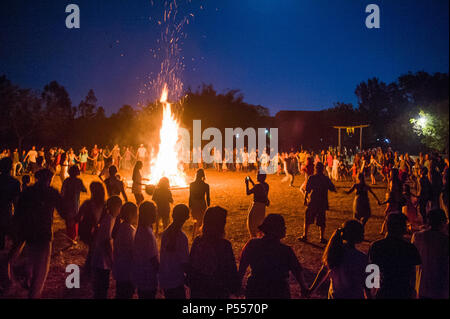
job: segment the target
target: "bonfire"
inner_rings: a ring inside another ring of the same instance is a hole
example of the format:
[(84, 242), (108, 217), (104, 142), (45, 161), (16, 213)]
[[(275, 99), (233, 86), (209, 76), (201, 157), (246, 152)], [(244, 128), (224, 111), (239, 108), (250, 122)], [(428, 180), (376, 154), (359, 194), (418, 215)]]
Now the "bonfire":
[(180, 125), (172, 112), (171, 105), (168, 101), (168, 90), (166, 84), (163, 89), (160, 101), (163, 105), (163, 114), (162, 125), (160, 131), (160, 142), (157, 155), (156, 157), (152, 158), (150, 165), (150, 176), (148, 176), (150, 183), (156, 185), (162, 177), (166, 177), (169, 179), (171, 187), (174, 188), (178, 187), (181, 188), (187, 187), (186, 176), (183, 170), (182, 164), (180, 160), (180, 145), (179, 141), (180, 137), (179, 132)]

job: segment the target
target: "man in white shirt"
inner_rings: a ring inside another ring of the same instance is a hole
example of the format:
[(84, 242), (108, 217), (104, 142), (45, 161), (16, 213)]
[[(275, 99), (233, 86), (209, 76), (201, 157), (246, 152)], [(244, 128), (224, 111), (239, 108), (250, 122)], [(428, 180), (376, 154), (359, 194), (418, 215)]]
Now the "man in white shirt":
[(137, 162), (138, 161), (140, 161), (144, 162), (146, 158), (147, 154), (147, 151), (143, 144), (141, 144), (138, 149), (136, 155)]
[(25, 158), (25, 161), (27, 161), (29, 165), (30, 169), (33, 174), (36, 172), (37, 168), (37, 160), (38, 154), (34, 145), (32, 148), (27, 154)]

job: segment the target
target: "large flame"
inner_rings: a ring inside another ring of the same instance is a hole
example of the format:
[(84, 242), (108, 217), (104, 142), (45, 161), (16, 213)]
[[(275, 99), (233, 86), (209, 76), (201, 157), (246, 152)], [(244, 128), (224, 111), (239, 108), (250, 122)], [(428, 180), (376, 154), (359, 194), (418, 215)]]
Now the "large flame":
[(186, 178), (179, 160), (178, 143), (179, 137), (179, 124), (171, 110), (171, 104), (167, 102), (168, 96), (168, 90), (165, 84), (161, 97), (160, 102), (164, 104), (163, 109), (163, 116), (162, 125), (160, 131), (160, 142), (157, 157), (151, 160), (150, 179), (150, 184), (157, 184), (162, 177), (166, 177), (169, 179), (171, 187), (187, 187)]

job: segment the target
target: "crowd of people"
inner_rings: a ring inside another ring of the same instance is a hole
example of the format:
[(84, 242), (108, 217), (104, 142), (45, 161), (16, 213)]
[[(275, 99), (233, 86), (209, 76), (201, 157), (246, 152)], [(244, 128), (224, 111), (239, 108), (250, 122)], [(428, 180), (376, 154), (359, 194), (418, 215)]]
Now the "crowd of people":
[[(99, 148), (95, 145), (89, 152), (84, 146), (78, 154), (57, 148), (24, 151), (2, 152), (0, 162), (0, 250), (8, 249), (7, 265), (8, 279), (3, 289), (15, 282), (14, 263), (26, 246), (31, 271), (26, 279), (30, 298), (40, 298), (50, 266), (53, 237), (53, 218), (55, 209), (66, 223), (66, 234), (71, 246), (80, 240), (88, 246), (83, 272), (91, 281), (94, 298), (107, 299), (111, 275), (116, 283), (116, 298), (155, 298), (159, 287), (166, 299), (205, 298), (220, 299), (243, 295), (247, 298), (290, 298), (289, 274), (294, 275), (303, 297), (308, 297), (329, 278), (329, 298), (449, 298), (448, 177), (449, 161), (436, 154), (420, 154), (414, 159), (408, 155), (378, 148), (365, 151), (338, 150), (333, 148), (316, 153), (304, 150), (281, 153), (272, 158), (265, 152), (229, 151), (230, 159), (224, 162), (186, 164), (186, 169), (196, 169), (196, 178), (189, 186), (189, 202), (174, 206), (168, 178), (163, 178), (153, 187), (146, 187), (142, 172), (152, 155), (142, 144), (135, 151), (130, 147)], [(284, 174), (292, 187), (297, 175), (304, 174), (305, 180), (298, 190), (306, 207), (303, 234), (298, 238), (302, 242), (309, 242), (308, 229), (314, 222), (320, 229), (320, 242), (326, 245), (321, 269), (309, 288), (304, 278), (304, 270), (292, 248), (281, 241), (286, 235), (286, 224), (281, 214), (266, 214), (266, 208), (270, 206), (269, 189), (265, 172), (269, 165), (276, 165), (275, 173)], [(238, 266), (230, 241), (224, 238), (228, 210), (211, 204), (210, 187), (206, 182), (205, 168), (232, 171), (257, 171), (255, 183), (249, 175), (245, 180), (246, 194), (254, 197), (246, 220), (250, 239), (242, 250)], [(354, 218), (335, 231), (329, 240), (325, 238), (328, 191), (337, 192), (334, 182), (351, 180), (355, 183), (346, 193), (356, 193), (353, 208)], [(369, 192), (374, 196), (379, 205), (386, 205), (384, 222), (380, 231), (386, 237), (372, 243), (367, 255), (355, 247), (364, 240), (364, 229), (371, 215)], [(367, 264), (377, 264), (381, 272), (381, 286), (374, 294), (365, 284)], [(135, 203), (129, 200), (119, 171), (131, 172)], [(80, 177), (81, 173), (98, 175), (100, 179), (89, 184), (90, 198), (81, 203), (80, 194), (89, 191)], [(379, 199), (366, 182), (369, 177), (372, 186), (381, 179), (386, 182), (386, 199)], [(182, 226), (191, 216), (195, 221), (190, 249)], [(53, 175), (58, 175), (63, 183), (60, 191), (51, 186)], [(144, 199), (143, 189), (153, 197), (151, 201)], [(252, 274), (244, 280), (249, 267)], [(405, 238), (406, 233), (412, 237), (409, 243)], [(11, 242), (10, 248), (6, 244), (7, 236)]]

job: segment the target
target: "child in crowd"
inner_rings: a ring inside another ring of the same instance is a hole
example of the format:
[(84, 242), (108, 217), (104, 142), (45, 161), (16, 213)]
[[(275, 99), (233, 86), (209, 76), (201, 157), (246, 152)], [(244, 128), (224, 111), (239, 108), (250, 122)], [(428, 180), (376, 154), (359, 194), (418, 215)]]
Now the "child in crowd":
[(106, 212), (102, 217), (95, 235), (94, 240), (92, 254), (93, 284), (94, 299), (106, 299), (108, 295), (110, 275), (113, 262), (112, 231), (115, 221), (120, 212), (122, 205), (122, 200), (117, 196), (111, 196), (106, 203)]
[(144, 201), (139, 208), (138, 226), (136, 232), (133, 245), (133, 253), (132, 276), (134, 285), (137, 289), (138, 297), (140, 299), (155, 299), (158, 286), (158, 281), (157, 276), (159, 269), (159, 262), (157, 244), (152, 226), (156, 220), (156, 205), (152, 202)]
[(131, 202), (127, 202), (122, 207), (120, 215), (122, 221), (119, 225), (114, 240), (114, 253), (113, 255), (114, 259), (112, 271), (114, 279), (116, 280), (116, 299), (131, 299), (135, 291), (131, 275), (131, 268), (133, 255), (132, 254), (134, 238), (136, 229), (135, 228), (137, 221), (137, 206)]
[(186, 299), (185, 286), (184, 288), (185, 278), (187, 271), (189, 259), (189, 253), (188, 240), (182, 229), (183, 225), (189, 218), (189, 208), (183, 204), (179, 204), (174, 207), (172, 214), (173, 221), (163, 233), (161, 238), (160, 259), (160, 268), (159, 277), (160, 287), (164, 292), (165, 299)]
[(173, 202), (172, 194), (170, 190), (170, 185), (168, 177), (162, 177), (159, 182), (153, 194), (152, 200), (156, 203), (157, 207), (157, 216), (156, 221), (155, 234), (158, 235), (159, 233), (159, 226), (161, 220), (163, 224), (163, 231), (168, 226), (170, 218), (170, 206)]

